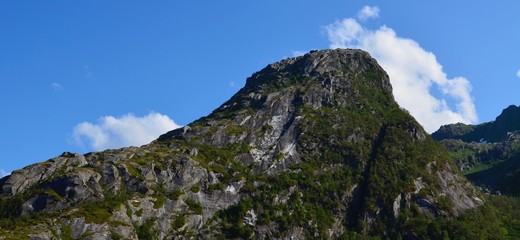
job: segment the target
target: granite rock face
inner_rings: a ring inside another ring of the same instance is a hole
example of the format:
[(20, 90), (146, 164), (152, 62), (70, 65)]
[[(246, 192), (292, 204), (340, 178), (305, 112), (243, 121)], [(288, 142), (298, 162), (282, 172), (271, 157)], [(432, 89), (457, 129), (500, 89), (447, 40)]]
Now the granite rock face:
[(400, 228), (410, 219), (402, 216), (426, 216), (432, 218), (444, 218), (456, 216), (465, 210), (482, 204), (477, 191), (456, 172), (445, 149), (433, 141), (418, 123), (394, 101), (391, 84), (386, 73), (368, 53), (360, 50), (338, 49), (311, 52), (300, 57), (286, 59), (270, 65), (248, 78), (245, 86), (228, 101), (210, 114), (184, 127), (166, 133), (148, 145), (84, 154), (65, 153), (59, 157), (21, 169), (0, 180), (1, 210), (3, 218), (15, 223), (20, 216), (33, 217), (36, 224), (17, 226), (16, 230), (6, 222), (6, 229), (0, 229), (0, 236), (29, 236), (34, 239), (48, 239), (68, 237), (88, 239), (146, 239), (223, 238), (336, 238), (348, 232), (394, 238), (398, 236), (416, 236), (412, 229)]

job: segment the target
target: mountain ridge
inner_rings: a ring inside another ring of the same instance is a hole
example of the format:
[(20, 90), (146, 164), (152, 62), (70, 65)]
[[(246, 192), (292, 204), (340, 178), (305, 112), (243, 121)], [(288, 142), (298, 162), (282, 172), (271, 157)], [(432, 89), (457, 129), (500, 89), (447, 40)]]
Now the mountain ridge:
[(483, 141), (488, 142), (499, 142), (507, 140), (510, 134), (520, 129), (520, 111), (520, 106), (510, 105), (502, 111), (502, 112), (495, 120), (476, 125), (469, 125), (461, 123), (445, 125), (440, 127), (440, 129), (432, 133), (432, 137), (437, 140), (448, 139), (459, 139), (468, 142), (479, 142)]
[(488, 191), (496, 194), (500, 193), (514, 196), (520, 194), (518, 174), (520, 170), (520, 107), (515, 105), (510, 105), (493, 121), (475, 125), (455, 124), (443, 126), (436, 132), (431, 135), (450, 150), (453, 157), (460, 170), (466, 173), (466, 175), (472, 182)]

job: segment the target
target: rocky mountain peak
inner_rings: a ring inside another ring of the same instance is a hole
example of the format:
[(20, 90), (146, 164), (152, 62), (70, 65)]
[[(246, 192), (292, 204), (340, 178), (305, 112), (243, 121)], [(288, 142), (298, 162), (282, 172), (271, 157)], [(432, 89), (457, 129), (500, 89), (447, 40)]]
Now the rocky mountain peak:
[[(308, 81), (312, 77), (321, 76), (317, 80), (332, 76), (338, 77), (348, 73), (372, 71), (384, 73), (384, 71), (370, 55), (364, 51), (356, 49), (334, 49), (330, 50), (312, 51), (302, 56), (286, 59), (269, 65), (259, 72), (255, 73), (252, 77), (247, 80), (246, 88), (253, 88), (259, 85), (275, 81), (285, 81), (290, 80), (290, 76), (301, 76), (300, 81)], [(387, 76), (379, 82), (382, 88), (391, 91), (391, 85)], [(330, 85), (322, 85), (325, 87), (335, 84), (347, 84), (349, 81), (340, 81), (340, 79), (328, 79), (337, 82), (329, 82)], [(289, 76), (289, 79), (283, 78), (285, 76)], [(272, 76), (277, 74), (277, 78)]]
[[(261, 163), (255, 171), (266, 171), (270, 173), (284, 171), (292, 163), (301, 161), (301, 155), (296, 150), (300, 137), (306, 130), (302, 125), (306, 127), (315, 125), (315, 113), (319, 115), (323, 110), (330, 114), (351, 111), (359, 111), (368, 113), (378, 122), (385, 116), (385, 108), (399, 108), (392, 94), (392, 88), (387, 74), (367, 52), (354, 49), (335, 49), (331, 50), (312, 51), (300, 57), (290, 58), (269, 65), (247, 79), (245, 87), (211, 114), (182, 129), (175, 130), (160, 137), (158, 141), (167, 141), (172, 138), (188, 140), (195, 138), (212, 145), (222, 147), (238, 143), (245, 144), (252, 148), (252, 152), (242, 157), (243, 161)], [(358, 119), (343, 119), (338, 116), (331, 116), (326, 125), (338, 129), (340, 124), (349, 123), (353, 126), (359, 124)], [(410, 134), (418, 138), (425, 138), (426, 134), (420, 125), (414, 122), (410, 126)], [(351, 140), (356, 141), (366, 137), (366, 131), (350, 135)], [(369, 138), (376, 138), (378, 125), (374, 125)], [(229, 134), (230, 129), (243, 129), (239, 134)], [(286, 156), (279, 161), (276, 156)]]
[(520, 130), (520, 106), (512, 105), (510, 105), (502, 111), (502, 113), (496, 118), (495, 123), (495, 124), (503, 126), (506, 131), (509, 130)]

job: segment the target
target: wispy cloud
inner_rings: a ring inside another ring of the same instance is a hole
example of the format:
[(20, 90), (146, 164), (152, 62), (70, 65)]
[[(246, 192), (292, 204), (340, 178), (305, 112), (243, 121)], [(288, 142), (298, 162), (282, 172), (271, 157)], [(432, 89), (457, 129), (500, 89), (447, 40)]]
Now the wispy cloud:
[(229, 85), (228, 83), (229, 87), (233, 88), (237, 88), (238, 84), (236, 83), (238, 82), (233, 81), (229, 82)]
[[(414, 40), (398, 36), (394, 30), (385, 25), (375, 30), (369, 29), (363, 26), (356, 20), (352, 18), (346, 18), (325, 27), (330, 43), (330, 48), (359, 48), (369, 52), (389, 74), (396, 100), (400, 105), (408, 110), (425, 128), (429, 133), (437, 130), (441, 125), (458, 122), (469, 123), (474, 123), (478, 120), (475, 107), (471, 94), (471, 84), (467, 79), (462, 77), (448, 78), (441, 65), (433, 53), (425, 50)], [(435, 97), (430, 91), (433, 87), (438, 88), (443, 95)], [(454, 110), (449, 105), (450, 100), (456, 105)]]
[(380, 9), (376, 6), (365, 6), (358, 12), (358, 16), (357, 14), (359, 20), (364, 21), (370, 19), (374, 19), (379, 17), (379, 15)]
[(181, 127), (167, 116), (153, 112), (143, 117), (137, 117), (130, 113), (120, 117), (106, 116), (100, 118), (97, 123), (82, 122), (76, 125), (73, 130), (72, 140), (76, 145), (98, 151), (112, 148), (116, 148), (128, 146), (139, 146), (150, 142), (168, 131)]
[(88, 80), (95, 80), (96, 78), (94, 74), (91, 70), (89, 66), (88, 65), (84, 65), (83, 69), (84, 69), (85, 78)]
[(300, 51), (296, 50), (294, 51), (292, 51), (292, 56), (295, 57), (302, 56), (306, 54), (308, 52), (304, 51)]
[(54, 91), (64, 91), (65, 89), (62, 85), (56, 82), (52, 82), (54, 83), (51, 83), (51, 87), (52, 87)]
[(520, 70), (518, 70), (516, 74), (517, 77), (520, 78)]
[(10, 174), (12, 173), (6, 171), (2, 169), (0, 169), (0, 178), (1, 178)]

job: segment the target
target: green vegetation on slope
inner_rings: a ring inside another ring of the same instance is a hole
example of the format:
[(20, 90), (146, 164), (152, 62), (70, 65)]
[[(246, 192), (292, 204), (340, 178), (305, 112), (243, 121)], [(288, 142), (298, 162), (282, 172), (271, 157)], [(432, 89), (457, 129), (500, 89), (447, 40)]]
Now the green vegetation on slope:
[(507, 141), (496, 143), (480, 143), (472, 142), (468, 143), (460, 140), (447, 139), (439, 142), (450, 150), (450, 155), (459, 168), (464, 172), (468, 179), (477, 185), (485, 188), (492, 192), (500, 191), (503, 194), (513, 195), (517, 196), (520, 195), (520, 181), (519, 177), (520, 169), (520, 142), (515, 138), (517, 134), (509, 136), (512, 138)]

